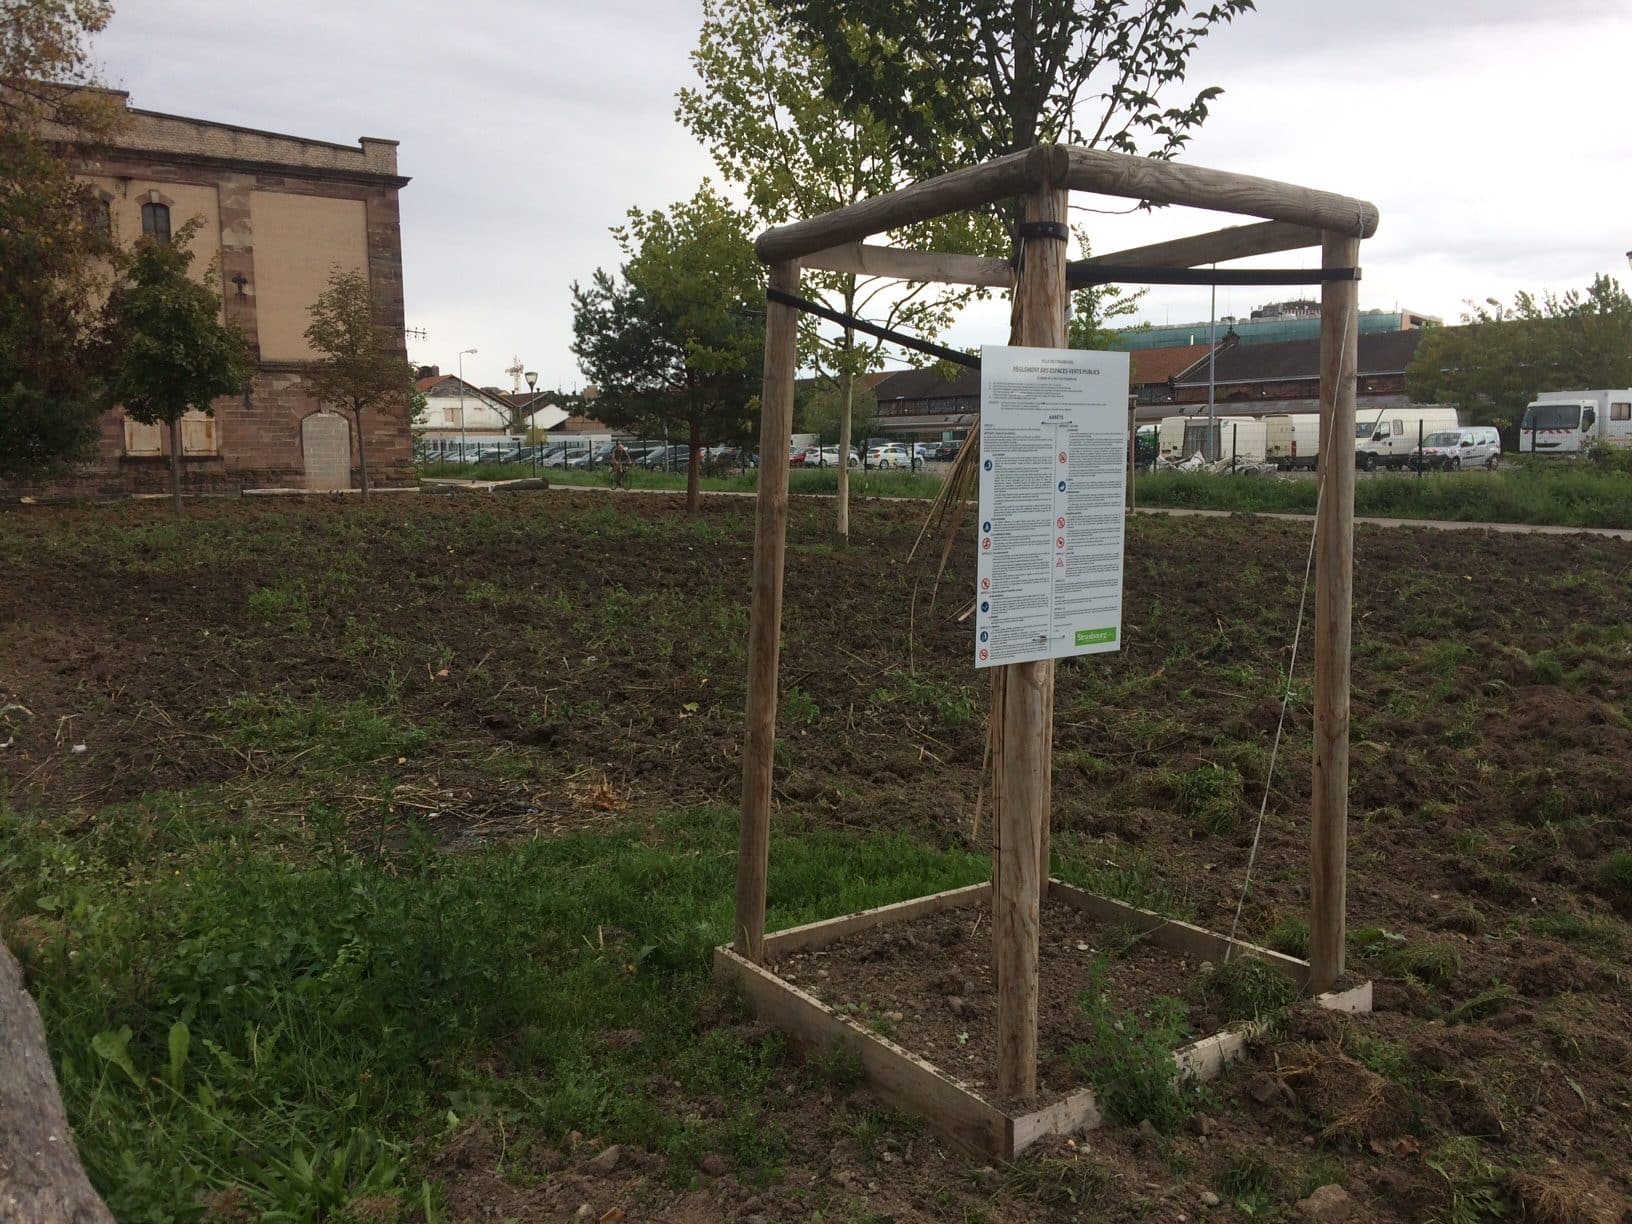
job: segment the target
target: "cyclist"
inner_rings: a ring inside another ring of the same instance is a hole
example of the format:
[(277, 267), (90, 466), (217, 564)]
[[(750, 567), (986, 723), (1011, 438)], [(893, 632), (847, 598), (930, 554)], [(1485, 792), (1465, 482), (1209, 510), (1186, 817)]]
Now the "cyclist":
[(614, 446), (610, 456), (610, 467), (613, 486), (621, 485), (628, 488), (628, 475), (630, 463), (630, 454), (620, 439)]

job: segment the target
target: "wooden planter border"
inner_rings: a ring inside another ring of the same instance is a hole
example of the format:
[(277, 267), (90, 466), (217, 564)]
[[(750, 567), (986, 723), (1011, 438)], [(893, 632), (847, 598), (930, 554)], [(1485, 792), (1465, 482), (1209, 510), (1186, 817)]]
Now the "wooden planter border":
[[(715, 976), (736, 986), (756, 1017), (785, 1031), (799, 1047), (808, 1050), (840, 1046), (858, 1058), (869, 1086), (885, 1101), (916, 1114), (958, 1148), (988, 1159), (1011, 1160), (1045, 1136), (1070, 1134), (1096, 1128), (1103, 1122), (1093, 1090), (1081, 1089), (1033, 1112), (1006, 1112), (921, 1057), (838, 1012), (773, 971), (738, 954), (729, 944), (714, 949)], [(1058, 880), (1050, 880), (1047, 894), (1104, 922), (1132, 926), (1157, 946), (1206, 959), (1221, 959), (1228, 949), (1266, 961), (1303, 986), (1310, 976), (1307, 962), (1088, 892)], [(991, 883), (985, 882), (766, 934), (764, 956), (771, 962), (791, 953), (818, 949), (852, 933), (906, 921), (945, 909), (968, 907), (991, 902)], [(1247, 1022), (1181, 1047), (1174, 1053), (1182, 1074), (1209, 1080), (1242, 1056), (1250, 1039), (1263, 1030), (1262, 1022)], [(1370, 981), (1349, 989), (1316, 996), (1316, 1004), (1331, 1011), (1370, 1012), (1373, 1003)]]

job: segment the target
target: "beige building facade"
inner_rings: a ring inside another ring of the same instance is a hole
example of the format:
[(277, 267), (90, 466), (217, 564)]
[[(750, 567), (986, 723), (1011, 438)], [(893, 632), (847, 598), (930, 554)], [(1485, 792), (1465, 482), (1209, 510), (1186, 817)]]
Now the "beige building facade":
[[(183, 482), (189, 492), (219, 492), (261, 487), (350, 488), (356, 476), (357, 440), (351, 415), (317, 401), (307, 389), (302, 374), (313, 355), (304, 337), (311, 307), (336, 267), (366, 272), (380, 324), (401, 338), (405, 327), (398, 190), (409, 181), (398, 174), (396, 141), (363, 138), (355, 145), (336, 144), (130, 108), (127, 95), (115, 94), (125, 113), (106, 147), (78, 152), (75, 167), (102, 201), (115, 236), (126, 245), (144, 234), (168, 241), (194, 220), (195, 270), (217, 282), (226, 317), (244, 330), (257, 366), (246, 393), (216, 401), (212, 416), (200, 413), (183, 423)], [(139, 425), (116, 408), (104, 416), (98, 460), (76, 483), (95, 492), (162, 490), (168, 478), (168, 434), (160, 427)], [(371, 482), (381, 485), (413, 482), (412, 440), (406, 395), (401, 404), (364, 414)]]

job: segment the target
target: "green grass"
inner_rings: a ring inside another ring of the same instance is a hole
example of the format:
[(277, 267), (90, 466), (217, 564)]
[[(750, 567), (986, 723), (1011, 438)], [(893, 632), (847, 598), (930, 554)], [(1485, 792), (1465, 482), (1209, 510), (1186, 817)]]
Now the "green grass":
[[(1523, 523), (1591, 527), (1632, 528), (1632, 478), (1623, 472), (1576, 464), (1537, 464), (1509, 465), (1496, 472), (1382, 475), (1356, 481), (1355, 513), (1364, 516)], [(1301, 478), (1234, 477), (1157, 471), (1137, 476), (1136, 502), (1143, 507), (1194, 508), (1244, 512), (1313, 514), (1318, 482)]]
[(1288, 976), (1258, 957), (1245, 955), (1217, 964), (1196, 979), (1193, 988), (1216, 1007), (1229, 1023), (1262, 1018), (1290, 1006), (1298, 994), (1297, 986)]
[[(338, 823), (318, 811), (275, 834), (262, 822), (242, 827), (213, 804), (181, 798), (144, 818), (97, 819), (82, 836), (0, 810), (0, 920), (26, 963), (88, 1170), (120, 1220), (196, 1219), (204, 1196), (237, 1194), (252, 1212), (290, 1221), (337, 1217), (356, 1196), (381, 1194), (422, 1212), (436, 1192), (415, 1169), (416, 1156), (472, 1115), (557, 1143), (570, 1132), (639, 1144), (669, 1157), (683, 1181), (701, 1152), (722, 1152), (749, 1181), (776, 1173), (787, 1139), (767, 1113), (767, 1088), (786, 1058), (780, 1036), (702, 1021), (710, 946), (729, 937), (735, 816), (714, 809), (678, 812), (644, 829), (546, 839), (454, 856), (419, 841), (388, 853), (352, 849)], [(899, 836), (809, 832), (772, 847), (772, 924), (786, 925), (977, 881), (990, 871), (981, 857), (924, 849)], [(652, 1067), (665, 1065), (689, 1092), (713, 1103), (705, 1116), (669, 1108), (649, 1083)], [(633, 1029), (638, 1041), (607, 1044), (602, 1034)]]
[(1624, 902), (1632, 902), (1632, 851), (1624, 850), (1616, 850), (1600, 869), (1599, 878), (1611, 895)]
[(1066, 1055), (1093, 1087), (1107, 1119), (1118, 1125), (1134, 1125), (1147, 1120), (1162, 1134), (1172, 1134), (1194, 1112), (1201, 1098), (1195, 1082), (1181, 1078), (1173, 1050), (1188, 1036), (1185, 1004), (1178, 998), (1163, 995), (1149, 1000), (1138, 1010), (1114, 1011), (1104, 986), (1108, 961), (1101, 955), (1091, 970), (1089, 985), (1078, 1000), (1087, 1040), (1069, 1048)]

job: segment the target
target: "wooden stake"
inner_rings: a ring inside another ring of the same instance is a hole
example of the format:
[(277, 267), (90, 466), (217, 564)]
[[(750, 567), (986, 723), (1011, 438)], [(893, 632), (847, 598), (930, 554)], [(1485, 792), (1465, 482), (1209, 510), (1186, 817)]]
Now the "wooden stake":
[[(1346, 818), (1348, 788), (1356, 387), (1358, 319), (1358, 282), (1350, 280), (1323, 285), (1320, 350), (1321, 442), (1321, 489), (1316, 534), (1315, 665), (1311, 858), (1310, 989), (1315, 993), (1329, 990), (1345, 969)], [(1324, 267), (1358, 266), (1360, 239), (1329, 231), (1322, 237)]]
[[(792, 421), (798, 316), (796, 308), (768, 301), (763, 382), (759, 476), (750, 627), (734, 943), (737, 954), (758, 964), (763, 958), (769, 832), (778, 676), (779, 646), (788, 497), (788, 458)], [(770, 286), (790, 294), (798, 294), (799, 264), (792, 260), (771, 265)]]
[[(994, 787), (995, 864), (993, 905), (997, 1014), (997, 1088), (999, 1095), (1024, 1098), (1035, 1095), (1038, 1006), (1038, 956), (1041, 889), (1048, 847), (1053, 663), (1043, 661), (1007, 666), (994, 681), (994, 712), (998, 717)], [(1011, 337), (1014, 344), (1041, 347), (1062, 347), (1066, 344), (1066, 243), (1060, 239), (1026, 239), (1015, 291), (1019, 315)], [(1024, 199), (1024, 221), (1066, 223), (1069, 193), (1047, 185)]]

